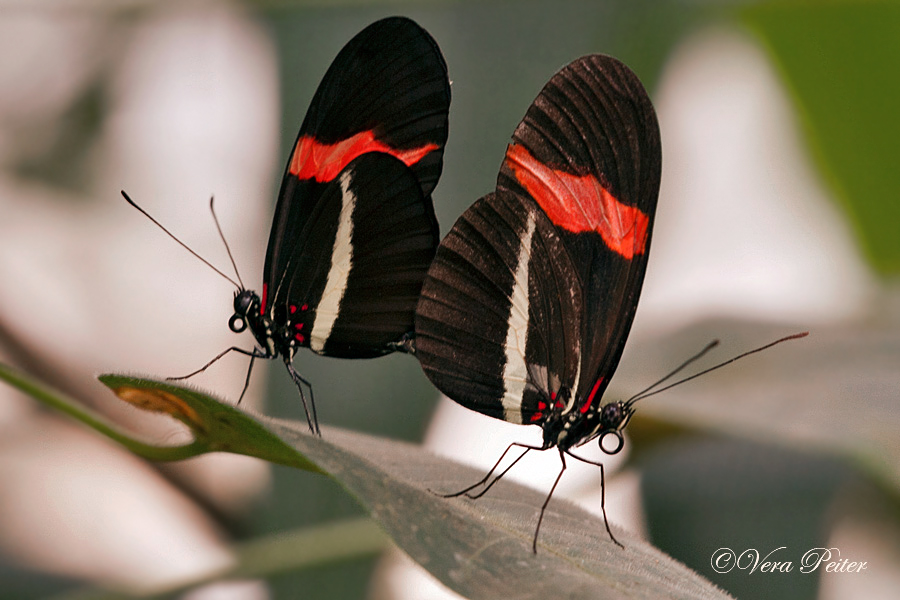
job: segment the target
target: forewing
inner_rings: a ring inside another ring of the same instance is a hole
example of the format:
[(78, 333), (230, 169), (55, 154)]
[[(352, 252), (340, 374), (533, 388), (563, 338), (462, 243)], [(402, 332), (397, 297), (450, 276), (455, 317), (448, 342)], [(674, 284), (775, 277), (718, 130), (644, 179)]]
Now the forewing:
[(578, 390), (581, 397), (602, 377), (601, 388), (605, 388), (619, 361), (632, 322), (645, 272), (660, 181), (661, 155), (658, 125), (650, 100), (637, 77), (617, 59), (601, 55), (590, 55), (574, 61), (556, 74), (541, 91), (515, 132), (498, 180), (498, 189), (512, 191), (533, 198), (556, 228), (572, 260), (582, 286), (585, 320), (582, 324), (582, 365)]
[(320, 199), (295, 245), (281, 277), (272, 291), (272, 315), (276, 325), (288, 327), (299, 344), (325, 355), (356, 358), (377, 356), (391, 351), (391, 344), (413, 329), (414, 313), (425, 274), (437, 247), (437, 227), (430, 199), (424, 198), (413, 172), (395, 157), (381, 153), (369, 153), (355, 159), (334, 181), (317, 185)]
[(374, 23), (355, 36), (340, 52), (326, 73), (314, 96), (292, 151), (282, 182), (269, 241), (264, 272), (264, 284), (270, 284), (280, 277), (296, 244), (305, 244), (302, 234), (321, 197), (322, 184), (331, 183), (357, 157), (370, 152), (389, 153), (410, 167), (424, 197), (429, 197), (441, 173), (443, 151), (447, 138), (447, 122), (450, 94), (446, 65), (436, 43), (426, 31), (407, 18), (392, 17)]
[(496, 192), (477, 201), (458, 220), (439, 247), (425, 281), (416, 314), (416, 354), (427, 376), (442, 392), (464, 406), (493, 417), (517, 423), (537, 422), (560, 387), (574, 385), (578, 368), (578, 325), (582, 318), (577, 276), (554, 226), (530, 199), (507, 192)]

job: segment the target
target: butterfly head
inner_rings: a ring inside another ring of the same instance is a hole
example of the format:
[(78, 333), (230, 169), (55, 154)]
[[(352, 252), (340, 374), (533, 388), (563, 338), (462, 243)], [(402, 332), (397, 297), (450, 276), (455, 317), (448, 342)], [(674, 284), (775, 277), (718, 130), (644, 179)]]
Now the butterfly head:
[(633, 414), (631, 407), (626, 403), (619, 401), (604, 404), (599, 410), (599, 426), (595, 433), (585, 440), (586, 442), (597, 437), (600, 448), (604, 453), (612, 455), (617, 454), (625, 444), (622, 432)]
[(256, 293), (250, 290), (243, 289), (239, 289), (235, 294), (233, 306), (235, 312), (229, 320), (229, 327), (233, 332), (238, 333), (242, 332), (247, 328), (249, 315), (258, 313), (260, 305), (260, 298)]
[[(561, 430), (556, 431), (556, 444), (563, 450), (584, 445), (596, 439), (602, 451), (609, 455), (614, 455), (621, 451), (624, 446), (624, 438), (622, 433), (634, 412), (633, 408), (626, 402), (616, 401), (601, 405), (597, 403), (588, 405), (584, 411), (577, 409), (570, 411)], [(545, 427), (545, 442), (547, 442), (548, 433)]]

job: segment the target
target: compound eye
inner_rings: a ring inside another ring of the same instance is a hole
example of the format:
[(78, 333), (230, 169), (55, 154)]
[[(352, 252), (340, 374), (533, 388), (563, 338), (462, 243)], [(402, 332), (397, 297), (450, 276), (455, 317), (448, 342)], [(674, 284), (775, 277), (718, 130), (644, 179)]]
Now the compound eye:
[(617, 430), (624, 419), (625, 413), (623, 406), (619, 401), (605, 405), (601, 410), (600, 421), (604, 429)]
[[(600, 449), (606, 454), (610, 455), (614, 455), (620, 452), (624, 445), (624, 439), (621, 433), (617, 430), (608, 430), (601, 434), (598, 441)], [(615, 439), (611, 440), (609, 436), (611, 436)], [(609, 442), (605, 442), (605, 440), (609, 440)], [(610, 443), (615, 445), (610, 445)]]
[(232, 331), (236, 333), (240, 333), (244, 331), (247, 327), (247, 323), (244, 317), (238, 314), (234, 314), (229, 320), (229, 327)]
[(236, 315), (246, 316), (250, 312), (252, 304), (254, 303), (255, 293), (245, 290), (235, 295), (234, 304), (234, 308)]

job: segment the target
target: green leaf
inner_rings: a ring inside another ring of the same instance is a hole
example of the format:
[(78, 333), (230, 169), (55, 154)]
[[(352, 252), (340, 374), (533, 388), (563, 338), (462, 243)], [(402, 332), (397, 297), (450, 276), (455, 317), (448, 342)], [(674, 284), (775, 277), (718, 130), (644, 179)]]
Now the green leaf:
[[(141, 408), (170, 414), (190, 427), (196, 439), (190, 447), (204, 451), (227, 451), (250, 455), (287, 465), (325, 472), (341, 484), (370, 514), (401, 549), (453, 590), (469, 598), (525, 598), (548, 597), (583, 598), (728, 598), (727, 594), (645, 542), (619, 530), (615, 533), (626, 549), (620, 549), (609, 540), (602, 520), (567, 502), (555, 498), (548, 507), (536, 555), (531, 552), (532, 536), (544, 494), (503, 480), (480, 500), (444, 499), (432, 491), (457, 490), (480, 478), (483, 473), (435, 456), (414, 445), (326, 427), (321, 438), (308, 435), (306, 424), (254, 415), (222, 403), (197, 391), (155, 381), (106, 374), (100, 379), (125, 400)], [(39, 399), (57, 406), (70, 406), (65, 411), (94, 427), (97, 419), (83, 420), (88, 411), (72, 408), (73, 402), (0, 364), (0, 377)], [(130, 445), (144, 456), (144, 446)]]
[[(195, 436), (195, 444), (205, 452), (220, 451), (247, 455), (309, 471), (322, 472), (319, 467), (278, 438), (257, 422), (246, 412), (219, 401), (197, 390), (146, 379), (115, 375), (101, 375), (98, 379), (113, 391), (121, 399), (144, 410), (168, 414), (188, 426)], [(145, 458), (156, 459), (145, 454), (143, 449), (138, 450), (130, 449)]]
[(889, 2), (781, 3), (753, 4), (740, 12), (743, 20), (760, 38), (769, 51), (795, 101), (812, 151), (822, 173), (851, 219), (860, 243), (872, 264), (883, 273), (897, 273), (900, 269), (900, 237), (897, 225), (900, 221), (900, 169), (896, 169), (896, 157), (900, 155), (900, 119), (897, 115), (897, 99), (900, 95), (900, 4)]

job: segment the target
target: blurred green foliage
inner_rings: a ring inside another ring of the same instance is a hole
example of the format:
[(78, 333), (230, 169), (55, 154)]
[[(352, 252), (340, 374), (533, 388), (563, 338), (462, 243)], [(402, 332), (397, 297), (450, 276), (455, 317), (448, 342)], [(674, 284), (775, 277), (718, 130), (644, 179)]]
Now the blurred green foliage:
[(852, 223), (859, 242), (871, 264), (883, 275), (896, 275), (900, 270), (900, 170), (896, 165), (900, 150), (900, 118), (897, 111), (897, 99), (900, 95), (900, 5), (894, 2), (772, 2), (751, 5), (738, 12), (741, 20), (757, 33), (791, 93), (819, 171)]

